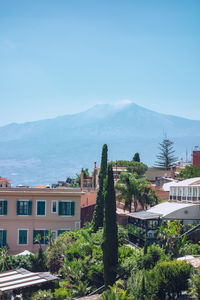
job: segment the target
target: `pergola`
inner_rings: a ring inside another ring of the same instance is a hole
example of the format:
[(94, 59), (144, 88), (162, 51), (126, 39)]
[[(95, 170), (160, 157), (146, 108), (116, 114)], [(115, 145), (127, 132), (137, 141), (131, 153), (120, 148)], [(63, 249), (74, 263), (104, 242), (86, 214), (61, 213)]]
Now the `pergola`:
[(0, 273), (0, 299), (2, 300), (6, 299), (6, 294), (11, 293), (15, 290), (21, 289), (36, 285), (40, 285), (58, 279), (57, 277), (52, 275), (48, 272), (42, 272), (37, 273), (31, 272), (25, 269), (21, 268), (22, 269), (6, 271), (2, 273)]

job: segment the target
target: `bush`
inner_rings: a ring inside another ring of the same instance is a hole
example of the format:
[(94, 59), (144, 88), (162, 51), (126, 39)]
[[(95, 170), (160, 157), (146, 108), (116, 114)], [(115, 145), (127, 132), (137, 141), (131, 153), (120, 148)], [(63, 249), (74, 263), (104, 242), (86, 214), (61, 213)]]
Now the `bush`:
[(53, 293), (52, 295), (51, 290), (37, 290), (39, 291), (35, 292), (31, 298), (31, 300), (52, 300), (53, 298)]

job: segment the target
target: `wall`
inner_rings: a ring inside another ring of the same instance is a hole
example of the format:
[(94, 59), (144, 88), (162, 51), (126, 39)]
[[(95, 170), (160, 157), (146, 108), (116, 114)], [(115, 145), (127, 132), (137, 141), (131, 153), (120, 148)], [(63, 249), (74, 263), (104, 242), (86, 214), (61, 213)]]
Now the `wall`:
[[(9, 249), (9, 253), (18, 253), (23, 251), (26, 249), (32, 252), (36, 252), (39, 246), (33, 244), (33, 229), (39, 229), (54, 230), (69, 229), (73, 230), (80, 225), (80, 198), (83, 193), (76, 191), (67, 191), (67, 189), (58, 189), (60, 190), (52, 189), (45, 190), (39, 189), (5, 189), (0, 191), (0, 199), (7, 200), (8, 204), (7, 215), (4, 216), (0, 215), (0, 229), (7, 230), (7, 242)], [(57, 200), (58, 202), (62, 200), (70, 200), (75, 202), (75, 216), (59, 216), (58, 213), (51, 213), (51, 204), (52, 200)], [(32, 200), (32, 215), (17, 215), (16, 212), (17, 200)], [(28, 240), (28, 245), (18, 245), (18, 229), (29, 229)], [(46, 216), (36, 216), (36, 200), (46, 200)], [(43, 248), (47, 247), (44, 244)]]

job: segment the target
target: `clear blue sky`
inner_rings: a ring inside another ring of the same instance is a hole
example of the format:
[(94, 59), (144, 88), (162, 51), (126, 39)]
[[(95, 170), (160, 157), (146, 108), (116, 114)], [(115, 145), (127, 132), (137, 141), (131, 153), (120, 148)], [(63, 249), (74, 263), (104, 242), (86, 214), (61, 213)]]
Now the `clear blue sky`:
[(42, 0), (0, 0), (0, 126), (12, 122), (22, 122), (54, 117), (60, 115), (82, 111), (98, 103), (111, 103), (128, 100), (159, 112), (168, 113), (200, 120), (200, 0), (137, 1), (131, 0)]

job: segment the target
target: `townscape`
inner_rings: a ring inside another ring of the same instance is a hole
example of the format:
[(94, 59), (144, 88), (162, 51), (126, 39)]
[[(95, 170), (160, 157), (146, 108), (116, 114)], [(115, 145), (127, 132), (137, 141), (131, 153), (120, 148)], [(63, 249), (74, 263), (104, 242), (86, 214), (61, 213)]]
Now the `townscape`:
[(0, 300), (200, 300), (200, 87), (200, 0), (194, 0), (39, 0), (0, 0)]
[(69, 177), (64, 181), (53, 183), (51, 187), (39, 185), (35, 187), (22, 186), (12, 187), (8, 179), (0, 177), (0, 229), (0, 254), (1, 282), (0, 289), (3, 299), (14, 297), (25, 299), (69, 299), (85, 297), (95, 297), (99, 299), (181, 299), (181, 295), (188, 295), (199, 297), (200, 263), (200, 247), (199, 243), (200, 225), (200, 150), (194, 148), (192, 162), (176, 162), (173, 143), (166, 136), (160, 144), (157, 158), (156, 167), (148, 168), (140, 159), (140, 154), (136, 151), (131, 161), (108, 161), (108, 146), (103, 144), (100, 168), (94, 162), (94, 169), (90, 177), (88, 169), (83, 169), (74, 179)]

